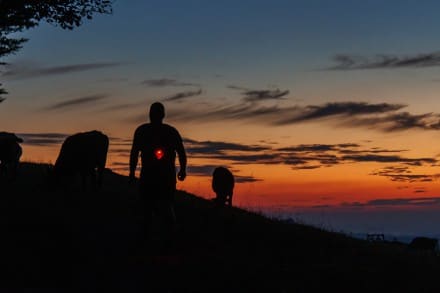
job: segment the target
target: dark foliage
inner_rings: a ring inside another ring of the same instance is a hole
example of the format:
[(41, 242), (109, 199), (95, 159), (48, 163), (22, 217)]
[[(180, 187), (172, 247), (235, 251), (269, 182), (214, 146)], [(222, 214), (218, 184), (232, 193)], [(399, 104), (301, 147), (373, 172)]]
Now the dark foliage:
[(112, 13), (111, 1), (107, 0), (48, 0), (44, 1), (22, 0), (15, 0), (13, 1), (0, 1), (0, 57), (13, 53), (21, 48), (22, 44), (27, 39), (19, 38), (12, 38), (7, 35), (18, 32), (37, 26), (43, 20), (55, 25), (59, 25), (62, 29), (71, 29), (81, 25), (84, 18), (91, 19), (95, 13)]
[[(112, 1), (108, 0), (46, 0), (42, 1), (28, 0), (0, 0), (0, 58), (18, 51), (28, 39), (11, 37), (10, 35), (36, 26), (43, 20), (51, 24), (59, 26), (64, 29), (72, 29), (81, 25), (84, 19), (91, 19), (96, 14), (108, 14), (112, 12)], [(0, 94), (5, 94), (4, 90), (0, 88)]]

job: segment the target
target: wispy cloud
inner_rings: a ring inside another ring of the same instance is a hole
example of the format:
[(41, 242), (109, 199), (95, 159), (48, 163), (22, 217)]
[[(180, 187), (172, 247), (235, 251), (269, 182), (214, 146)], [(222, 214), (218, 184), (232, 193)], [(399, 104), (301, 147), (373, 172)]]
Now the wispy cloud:
[(332, 103), (328, 103), (323, 105), (310, 105), (297, 110), (292, 117), (288, 117), (282, 118), (275, 122), (275, 124), (281, 125), (328, 118), (338, 116), (349, 117), (376, 114), (380, 114), (399, 110), (405, 107), (405, 105), (397, 104), (379, 103), (381, 104), (373, 104), (362, 102), (336, 102)]
[(159, 78), (161, 79), (149, 79), (142, 81), (142, 84), (153, 87), (185, 87), (192, 86), (197, 87), (201, 86), (199, 84), (186, 82), (179, 81), (175, 79), (163, 78)]
[(393, 132), (409, 130), (440, 130), (440, 114), (436, 113), (432, 113), (412, 114), (408, 112), (400, 112), (407, 106), (402, 104), (378, 103), (356, 102), (348, 101), (350, 102), (333, 102), (320, 105), (292, 106), (282, 107), (278, 105), (266, 106), (255, 103), (246, 103), (246, 102), (223, 106), (205, 106), (194, 108), (184, 108), (186, 109), (173, 108), (168, 111), (168, 117), (174, 121), (196, 122), (235, 121), (251, 122), (264, 125), (273, 126), (282, 126), (303, 123), (315, 123), (324, 122), (328, 125), (339, 127), (372, 129), (383, 132)]
[[(23, 138), (24, 144), (31, 145), (40, 146), (44, 146), (57, 145), (62, 143), (66, 138), (73, 134), (62, 133), (44, 132), (42, 133), (16, 133), (19, 137)], [(111, 146), (131, 146), (131, 140), (122, 138), (114, 137), (109, 137)]]
[(440, 174), (413, 174), (409, 167), (400, 165), (398, 166), (389, 166), (373, 171), (370, 175), (380, 176), (389, 178), (391, 181), (400, 182), (406, 182), (410, 183), (417, 182), (431, 182), (439, 178), (440, 178)]
[(25, 145), (42, 146), (58, 145), (61, 144), (68, 135), (69, 134), (59, 133), (18, 133), (17, 135), (23, 139)]
[(416, 189), (412, 192), (415, 193), (426, 193), (426, 190), (422, 188), (420, 189)]
[[(306, 144), (296, 145), (280, 148), (275, 148), (265, 145), (245, 145), (236, 143), (215, 141), (199, 141), (188, 139), (184, 140), (188, 153), (193, 157), (225, 161), (232, 164), (281, 164), (290, 166), (295, 170), (310, 170), (342, 164), (364, 163), (391, 164), (400, 164), (392, 170), (380, 171), (374, 171), (371, 175), (377, 175), (384, 176), (400, 170), (400, 178), (406, 178), (414, 180), (400, 180), (414, 182), (426, 179), (421, 176), (402, 176), (402, 173), (407, 171), (408, 166), (434, 166), (438, 161), (434, 158), (411, 158), (403, 156), (404, 150), (398, 149), (368, 148), (356, 143), (326, 144)], [(396, 179), (398, 176), (386, 176), (392, 180)]]
[(235, 182), (238, 183), (247, 183), (260, 182), (264, 180), (260, 178), (258, 178), (251, 176), (235, 175)]
[[(213, 172), (216, 167), (219, 167), (219, 165), (197, 165), (193, 166), (189, 166), (188, 169), (188, 174), (195, 176), (212, 177)], [(234, 175), (235, 182), (238, 183), (248, 183), (264, 181), (262, 179), (254, 177), (255, 176), (248, 176), (240, 175), (233, 171)], [(226, 166), (222, 165), (225, 167), (230, 168), (229, 166)]]
[(344, 70), (367, 69), (382, 69), (405, 68), (410, 68), (431, 67), (440, 65), (440, 52), (432, 52), (434, 53), (417, 54), (419, 55), (408, 56), (386, 55), (387, 54), (376, 55), (372, 57), (359, 56), (359, 55), (341, 54), (334, 56), (333, 61), (337, 64), (327, 69), (332, 70)]
[(142, 102), (135, 102), (133, 103), (124, 103), (116, 104), (102, 108), (101, 111), (105, 112), (114, 111), (118, 111), (125, 110), (142, 106), (146, 103)]
[(267, 100), (277, 100), (284, 99), (286, 95), (287, 95), (291, 92), (289, 90), (285, 90), (283, 91), (279, 89), (269, 90), (254, 90), (232, 85), (230, 85), (226, 87), (232, 89), (236, 90), (240, 90), (243, 97), (243, 100), (249, 102), (257, 102)]
[(363, 117), (355, 117), (352, 119), (340, 122), (340, 125), (354, 127), (362, 127), (379, 130), (385, 132), (391, 132), (408, 130), (412, 129), (427, 130), (440, 130), (440, 114), (432, 113), (428, 113), (416, 115), (405, 112), (400, 113), (392, 113), (383, 116)]
[(31, 63), (23, 63), (19, 63), (6, 65), (6, 71), (2, 75), (2, 77), (10, 79), (22, 79), (40, 77), (44, 76), (59, 75), (87, 71), (105, 68), (114, 67), (122, 65), (122, 63), (116, 62), (100, 62), (90, 63), (72, 64), (66, 65), (45, 67), (41, 67)]
[(282, 91), (278, 89), (274, 90), (252, 90), (244, 92), (244, 100), (249, 102), (267, 100), (278, 100), (283, 98), (287, 95), (289, 94), (289, 90)]
[(366, 154), (353, 155), (343, 156), (341, 157), (343, 160), (357, 162), (368, 162), (391, 163), (396, 163), (394, 162), (402, 163), (414, 166), (420, 166), (424, 164), (433, 164), (437, 161), (432, 158), (407, 158), (395, 155), (386, 155), (370, 154), (366, 153)]
[(236, 164), (282, 164), (283, 162), (281, 157), (276, 154), (262, 153), (260, 154), (213, 154), (208, 157), (204, 156), (205, 158), (209, 158), (221, 160), (229, 161)]
[[(336, 144), (332, 145), (326, 144), (300, 145), (275, 149), (275, 151), (282, 158), (282, 162), (287, 165), (291, 165), (293, 169), (314, 169), (333, 166), (338, 164), (357, 163), (363, 163), (372, 162), (382, 164), (396, 163), (401, 165), (392, 170), (387, 170), (386, 174), (399, 171), (399, 175), (408, 170), (408, 166), (434, 166), (437, 161), (435, 158), (409, 158), (401, 155), (391, 154), (394, 153), (402, 153), (406, 150), (394, 149), (370, 148), (361, 147), (361, 145), (352, 143)], [(370, 175), (385, 175), (376, 171)], [(392, 179), (391, 175), (389, 178)]]
[(281, 161), (277, 154), (270, 154), (265, 152), (272, 150), (271, 148), (260, 145), (247, 145), (229, 142), (209, 141), (198, 141), (187, 139), (185, 139), (186, 148), (188, 153), (193, 157), (218, 160), (227, 161), (237, 164), (274, 164)]
[(179, 109), (175, 108), (168, 110), (168, 117), (176, 121), (184, 121), (189, 122), (194, 121), (198, 122), (202, 121), (206, 122), (213, 121), (240, 120), (245, 121), (243, 120), (253, 121), (264, 124), (270, 124), (280, 116), (286, 115), (285, 113), (296, 109), (288, 108), (281, 108), (277, 106), (272, 106), (268, 107), (264, 106), (260, 106), (253, 104), (247, 103), (245, 104), (240, 104), (221, 106), (210, 106), (204, 107)]
[(110, 137), (111, 143), (114, 146), (131, 146), (133, 141), (132, 138), (126, 138)]
[(212, 176), (213, 172), (216, 167), (219, 167), (216, 165), (191, 165), (193, 166), (189, 166), (187, 171), (188, 173), (188, 174), (196, 176)]
[(421, 198), (419, 197), (417, 198), (405, 198), (383, 199), (376, 199), (365, 202), (355, 202), (343, 203), (342, 206), (347, 207), (372, 207), (395, 206), (429, 206), (436, 205), (440, 204), (440, 197), (425, 197)]
[(295, 170), (308, 170), (317, 169), (323, 167), (320, 165), (301, 165), (297, 166), (293, 166), (292, 169)]
[(180, 92), (178, 93), (165, 98), (164, 101), (180, 101), (191, 97), (198, 96), (202, 94), (202, 89), (200, 89), (196, 91), (190, 91)]
[(104, 94), (98, 94), (94, 95), (83, 97), (73, 99), (58, 103), (52, 105), (44, 108), (44, 110), (50, 110), (48, 111), (59, 110), (71, 109), (74, 108), (89, 105), (96, 102), (100, 100), (102, 100), (108, 97), (108, 95)]
[(230, 151), (251, 152), (258, 152), (271, 149), (267, 147), (259, 145), (247, 145), (235, 143), (228, 142), (214, 141), (198, 141), (187, 138), (185, 138), (184, 141), (187, 146), (186, 148), (189, 153), (197, 155), (206, 154), (224, 154)]
[[(189, 173), (198, 176), (211, 176), (213, 171), (219, 164), (230, 167), (245, 165), (263, 164), (268, 165), (283, 165), (288, 166), (293, 170), (312, 171), (321, 168), (327, 168), (342, 164), (354, 164), (375, 163), (378, 169), (371, 171), (369, 175), (387, 177), (390, 181), (411, 183), (420, 182), (430, 182), (440, 178), (440, 174), (424, 174), (412, 173), (415, 168), (423, 166), (424, 170), (428, 168), (435, 168), (438, 162), (436, 158), (422, 157), (408, 157), (403, 154), (408, 150), (398, 149), (389, 149), (367, 146), (357, 143), (321, 144), (303, 144), (279, 147), (265, 143), (261, 144), (244, 144), (226, 141), (200, 141), (184, 137), (184, 144), (189, 157), (202, 159), (209, 164), (189, 166)], [(111, 138), (111, 144), (116, 148), (110, 148), (110, 152), (118, 156), (128, 157), (132, 139)], [(244, 177), (240, 179), (249, 182), (263, 180), (259, 178), (248, 178)]]
[(413, 158), (402, 155), (406, 150), (396, 149), (386, 149), (374, 147), (367, 148), (357, 143), (325, 144), (296, 145), (288, 147), (278, 148), (273, 148), (266, 145), (243, 145), (234, 143), (226, 142), (197, 141), (189, 139), (185, 139), (185, 144), (191, 157), (207, 159), (226, 162), (228, 164), (240, 165), (243, 164), (267, 164), (269, 165), (278, 164), (290, 166), (294, 170), (311, 170), (343, 164), (351, 164), (374, 163), (382, 165), (387, 164), (397, 164), (392, 167), (388, 166), (370, 173), (370, 175), (386, 177), (393, 181), (412, 183), (417, 182), (429, 182), (440, 178), (440, 175), (411, 174), (410, 168), (419, 166), (432, 167), (437, 163), (437, 159), (423, 157), (417, 158)]
[(117, 155), (119, 157), (127, 157), (127, 159), (130, 155), (130, 148), (117, 148), (117, 149), (110, 147), (109, 149), (109, 153), (112, 154)]
[[(347, 149), (353, 150), (351, 149), (356, 148), (361, 146), (359, 144), (351, 143), (347, 143), (345, 144), (302, 144), (294, 146), (281, 148), (277, 149), (280, 151), (289, 152), (315, 152), (336, 151), (343, 151)], [(358, 150), (355, 151), (358, 152)]]

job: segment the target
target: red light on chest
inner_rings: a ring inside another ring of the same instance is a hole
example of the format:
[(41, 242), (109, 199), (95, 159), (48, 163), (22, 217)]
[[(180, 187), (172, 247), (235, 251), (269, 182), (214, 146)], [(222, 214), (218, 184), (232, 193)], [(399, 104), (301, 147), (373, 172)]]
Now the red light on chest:
[(162, 159), (164, 155), (164, 151), (162, 149), (158, 148), (159, 149), (155, 149), (154, 152), (156, 159), (160, 160), (161, 159)]

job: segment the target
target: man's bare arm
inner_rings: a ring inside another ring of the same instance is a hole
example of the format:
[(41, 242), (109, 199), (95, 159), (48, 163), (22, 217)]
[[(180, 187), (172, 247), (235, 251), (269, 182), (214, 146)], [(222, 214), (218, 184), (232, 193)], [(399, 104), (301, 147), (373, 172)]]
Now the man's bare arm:
[(129, 174), (130, 179), (134, 179), (135, 178), (135, 174), (138, 162), (139, 152), (140, 151), (138, 145), (137, 141), (137, 137), (136, 132), (133, 141), (132, 148), (130, 154), (130, 176)]
[(180, 170), (178, 174), (178, 178), (181, 182), (182, 181), (186, 178), (186, 176), (187, 158), (185, 150), (183, 144), (182, 140), (179, 136), (179, 143), (178, 143), (176, 151), (178, 155)]

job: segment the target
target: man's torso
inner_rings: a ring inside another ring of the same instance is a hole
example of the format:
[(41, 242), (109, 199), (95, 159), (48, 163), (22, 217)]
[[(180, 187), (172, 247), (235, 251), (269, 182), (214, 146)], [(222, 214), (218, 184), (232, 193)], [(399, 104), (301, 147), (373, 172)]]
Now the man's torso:
[(142, 166), (141, 173), (141, 180), (160, 183), (164, 181), (170, 181), (175, 183), (175, 168), (176, 150), (180, 141), (180, 136), (176, 129), (166, 124), (143, 124), (136, 131), (136, 139), (137, 146), (141, 153)]

